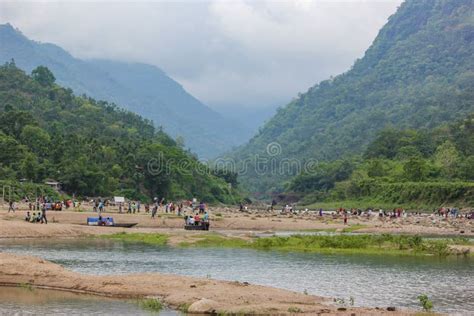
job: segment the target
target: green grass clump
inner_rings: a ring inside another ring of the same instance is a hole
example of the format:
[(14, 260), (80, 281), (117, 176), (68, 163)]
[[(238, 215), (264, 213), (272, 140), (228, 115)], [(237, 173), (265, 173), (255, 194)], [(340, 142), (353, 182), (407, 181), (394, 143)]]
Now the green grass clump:
[[(344, 235), (296, 235), (285, 237), (276, 236), (246, 240), (240, 238), (228, 237), (213, 233), (191, 236), (192, 240), (179, 243), (180, 247), (214, 247), (237, 248), (246, 248), (260, 250), (292, 251), (297, 252), (311, 252), (333, 254), (381, 254), (404, 255), (431, 255), (441, 257), (445, 257), (453, 254), (451, 245), (468, 245), (472, 243), (466, 238), (436, 239), (427, 239), (416, 235), (368, 234)], [(138, 233), (118, 233), (110, 235), (104, 235), (100, 238), (119, 240), (127, 242), (137, 242), (155, 245), (166, 245), (169, 236), (162, 234)]]
[(141, 306), (139, 307), (145, 310), (158, 312), (163, 309), (163, 304), (157, 299), (151, 298), (147, 298), (149, 299), (142, 299), (138, 301), (138, 305)]
[(224, 237), (220, 235), (214, 234), (208, 234), (204, 235), (200, 235), (195, 237), (200, 239), (192, 242), (183, 242), (178, 245), (185, 247), (195, 246), (202, 247), (218, 247), (233, 248), (237, 248), (248, 247), (249, 242), (239, 238), (230, 238)]
[(348, 233), (353, 232), (358, 230), (363, 229), (367, 227), (367, 225), (359, 224), (356, 224), (343, 228), (342, 232), (344, 233)]
[(457, 244), (455, 240), (451, 239), (437, 240), (424, 239), (420, 236), (383, 234), (377, 235), (362, 234), (360, 235), (348, 235), (316, 236), (298, 235), (287, 237), (276, 237), (260, 238), (247, 245), (252, 248), (266, 250), (298, 251), (309, 252), (350, 254), (354, 253), (367, 254), (386, 254), (409, 255), (433, 255), (441, 257), (446, 257), (452, 253), (450, 246)]
[(32, 285), (28, 283), (20, 283), (18, 286), (21, 288), (26, 289), (30, 291), (33, 291), (34, 289)]
[(166, 245), (168, 240), (168, 236), (164, 234), (160, 234), (138, 233), (128, 233), (122, 232), (118, 233), (109, 235), (102, 235), (101, 238), (117, 240), (128, 242), (139, 242), (154, 245)]
[(420, 236), (383, 234), (379, 235), (364, 234), (356, 235), (335, 235), (329, 236), (307, 235), (297, 235), (286, 237), (275, 237), (259, 238), (248, 241), (237, 238), (229, 238), (213, 234), (211, 235), (197, 236), (202, 239), (192, 242), (185, 242), (180, 244), (181, 246), (192, 247), (216, 247), (249, 248), (259, 250), (294, 251), (299, 252), (334, 253), (347, 254), (382, 254), (405, 255), (432, 255), (441, 257), (445, 257), (451, 254), (451, 250), (450, 245), (458, 244), (453, 239), (437, 240), (424, 239)]
[(183, 303), (184, 304), (180, 304), (178, 307), (178, 310), (184, 313), (187, 313), (189, 308), (192, 305), (189, 303)]
[(301, 313), (303, 312), (300, 308), (296, 307), (289, 307), (288, 310), (289, 313)]

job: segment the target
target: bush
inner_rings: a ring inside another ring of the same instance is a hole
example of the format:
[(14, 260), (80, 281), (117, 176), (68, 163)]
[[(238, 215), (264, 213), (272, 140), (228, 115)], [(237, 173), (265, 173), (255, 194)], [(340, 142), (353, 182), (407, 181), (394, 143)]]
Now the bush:
[(418, 298), (423, 309), (423, 310), (428, 312), (433, 308), (433, 304), (431, 300), (429, 300), (428, 296), (424, 294), (420, 295), (419, 294)]

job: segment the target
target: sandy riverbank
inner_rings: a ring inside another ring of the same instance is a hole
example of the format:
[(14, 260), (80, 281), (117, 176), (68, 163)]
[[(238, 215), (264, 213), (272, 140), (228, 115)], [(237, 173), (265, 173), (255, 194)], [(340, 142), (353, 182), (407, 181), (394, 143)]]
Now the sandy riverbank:
[[(263, 212), (243, 213), (231, 208), (212, 208), (210, 212), (211, 220), (211, 230), (229, 234), (242, 234), (266, 231), (299, 231), (324, 230), (341, 231), (348, 228), (357, 228), (356, 232), (407, 234), (463, 236), (474, 236), (474, 221), (465, 219), (449, 219), (426, 216), (411, 216), (407, 218), (391, 219), (382, 220), (376, 216), (370, 218), (362, 217), (350, 217), (348, 225), (344, 225), (342, 218), (327, 215), (320, 217), (315, 214), (281, 215), (277, 213)], [(58, 212), (48, 211), (48, 217), (50, 224), (46, 225), (23, 223), (26, 212), (25, 207), (19, 211), (12, 213), (7, 213), (6, 209), (0, 211), (0, 237), (58, 237), (62, 236), (71, 237), (89, 234), (100, 234), (121, 231), (117, 228), (113, 228), (107, 231), (102, 228), (88, 227), (84, 225), (88, 216), (98, 216), (92, 212), (62, 211)], [(142, 213), (136, 214), (119, 214), (113, 209), (102, 216), (113, 216), (117, 223), (138, 223), (137, 227), (128, 231), (148, 232), (153, 231), (168, 231), (179, 232), (183, 230), (184, 220), (179, 216), (168, 214), (159, 214), (159, 218), (151, 219), (149, 214)]]
[(28, 286), (74, 292), (114, 297), (127, 298), (156, 297), (171, 308), (177, 308), (186, 304), (190, 306), (188, 312), (199, 313), (207, 313), (216, 312), (281, 315), (291, 313), (288, 311), (300, 311), (299, 314), (315, 315), (319, 314), (330, 315), (413, 315), (411, 311), (403, 311), (389, 312), (384, 309), (358, 308), (349, 307), (345, 310), (340, 310), (329, 300), (325, 298), (268, 287), (241, 283), (154, 273), (150, 274), (143, 274), (104, 276), (97, 276), (85, 275), (69, 271), (59, 265), (34, 257), (0, 253), (0, 284), (6, 286)]

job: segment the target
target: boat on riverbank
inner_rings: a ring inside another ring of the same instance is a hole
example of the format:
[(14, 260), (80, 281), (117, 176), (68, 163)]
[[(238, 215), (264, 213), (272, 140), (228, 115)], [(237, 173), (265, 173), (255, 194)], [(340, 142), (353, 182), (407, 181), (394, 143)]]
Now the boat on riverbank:
[(136, 226), (139, 223), (115, 223), (114, 219), (111, 217), (106, 217), (104, 218), (100, 216), (98, 217), (88, 217), (87, 220), (87, 225), (90, 226), (94, 226), (115, 227), (119, 227), (128, 228)]
[(210, 226), (210, 223), (208, 222), (202, 222), (198, 225), (186, 224), (184, 228), (186, 229), (184, 230), (199, 230), (208, 231)]

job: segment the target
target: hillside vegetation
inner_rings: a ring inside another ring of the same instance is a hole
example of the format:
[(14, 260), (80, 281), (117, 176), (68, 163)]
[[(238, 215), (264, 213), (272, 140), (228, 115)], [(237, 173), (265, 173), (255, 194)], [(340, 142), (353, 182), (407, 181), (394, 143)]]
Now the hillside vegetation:
[(255, 172), (256, 157), (269, 157), (267, 146), (275, 141), (281, 146), (281, 154), (271, 159), (295, 159), (302, 164), (309, 159), (328, 161), (347, 158), (364, 152), (380, 130), (390, 126), (398, 130), (407, 129), (431, 129), (463, 117), (474, 111), (474, 0), (406, 0), (387, 22), (363, 57), (355, 62), (352, 68), (347, 72), (315, 85), (283, 108), (245, 145), (230, 155), (241, 163), (248, 161), (252, 164), (241, 178), (243, 183), (252, 191), (278, 192), (283, 189), (285, 181), (299, 173), (296, 167), (284, 173), (267, 172), (259, 175)]
[(40, 183), (49, 178), (62, 182), (64, 190), (68, 193), (83, 196), (100, 196), (123, 195), (132, 198), (150, 198), (155, 197), (178, 198), (187, 198), (196, 197), (209, 202), (235, 202), (227, 184), (224, 180), (213, 175), (213, 171), (200, 163), (164, 132), (155, 129), (151, 123), (137, 115), (119, 108), (113, 104), (88, 98), (75, 96), (71, 89), (66, 89), (56, 85), (54, 76), (47, 67), (39, 66), (29, 76), (15, 66), (14, 61), (0, 67), (0, 178), (12, 184), (23, 178), (26, 182)]
[(433, 130), (399, 130), (388, 128), (381, 131), (362, 156), (355, 156), (350, 159), (338, 160), (319, 165), (313, 173), (304, 173), (294, 178), (289, 184), (287, 190), (299, 193), (305, 204), (334, 201), (352, 201), (354, 207), (361, 204), (356, 201), (362, 201), (366, 204), (379, 205), (399, 205), (424, 206), (453, 205), (472, 206), (474, 202), (474, 114), (467, 118)]

